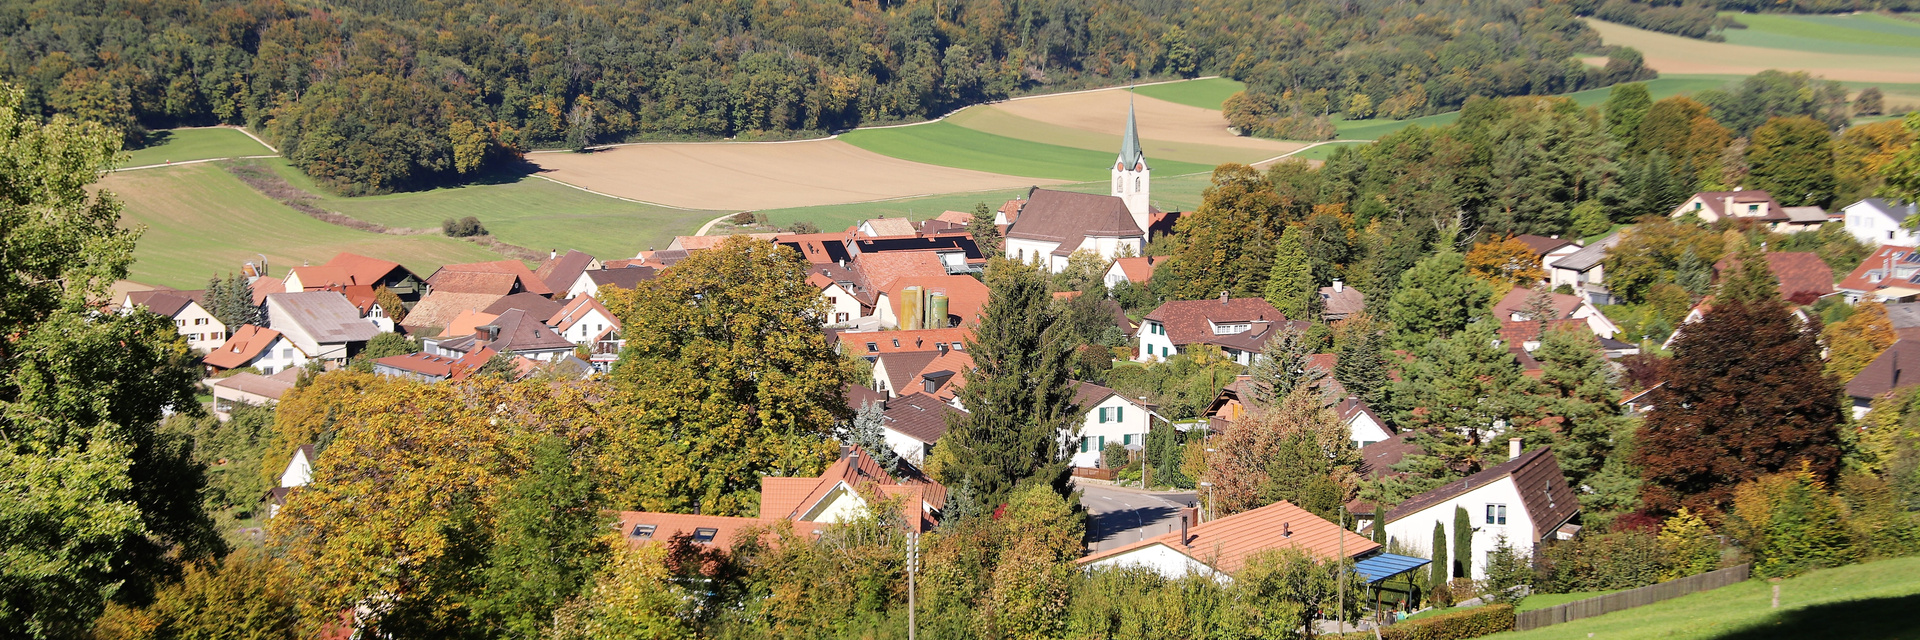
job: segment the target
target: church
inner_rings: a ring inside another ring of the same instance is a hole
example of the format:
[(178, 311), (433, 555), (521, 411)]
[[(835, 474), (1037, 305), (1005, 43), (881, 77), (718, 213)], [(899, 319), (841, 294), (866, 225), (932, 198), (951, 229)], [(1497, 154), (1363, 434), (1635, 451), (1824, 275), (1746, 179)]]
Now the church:
[(1150, 170), (1140, 144), (1134, 110), (1130, 105), (1121, 151), (1111, 170), (1112, 180), (1110, 195), (1086, 194), (1033, 187), (1025, 199), (1017, 201), (1002, 209), (1000, 223), (1005, 224), (1005, 251), (1007, 257), (1024, 261), (1034, 261), (1056, 272), (1064, 270), (1071, 255), (1079, 251), (1091, 251), (1109, 261), (1119, 257), (1144, 255), (1149, 231), (1168, 217), (1150, 205)]

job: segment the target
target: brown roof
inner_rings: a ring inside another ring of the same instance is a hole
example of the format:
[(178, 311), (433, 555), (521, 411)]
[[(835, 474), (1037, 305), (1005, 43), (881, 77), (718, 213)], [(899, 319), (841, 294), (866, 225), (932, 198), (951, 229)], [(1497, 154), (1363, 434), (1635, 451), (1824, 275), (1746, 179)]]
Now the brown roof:
[(125, 299), (130, 302), (132, 306), (143, 307), (150, 311), (159, 315), (171, 317), (181, 312), (189, 303), (193, 302), (193, 298), (184, 292), (168, 289), (130, 292), (126, 294)]
[(550, 292), (563, 292), (570, 288), (580, 275), (596, 261), (595, 257), (576, 250), (569, 250), (566, 254), (546, 260), (532, 274), (546, 284)]
[(517, 287), (518, 277), (511, 274), (484, 272), (456, 272), (442, 271), (435, 274), (427, 280), (434, 293), (454, 293), (487, 294), (504, 296), (513, 292)]
[(1300, 549), (1317, 558), (1328, 559), (1338, 557), (1343, 546), (1347, 557), (1356, 557), (1377, 550), (1381, 545), (1323, 519), (1287, 501), (1280, 502), (1189, 527), (1184, 544), (1178, 530), (1084, 557), (1077, 562), (1083, 565), (1152, 545), (1161, 545), (1182, 553), (1225, 573), (1232, 574), (1245, 567), (1248, 561), (1261, 552), (1290, 548)]
[[(1509, 345), (1522, 345), (1526, 342), (1540, 339), (1540, 323), (1528, 320), (1515, 321), (1502, 319), (1498, 333), (1502, 341)], [(1591, 328), (1584, 319), (1563, 319), (1552, 320), (1547, 324), (1556, 329), (1572, 329), (1591, 332)]]
[(1836, 286), (1840, 289), (1866, 293), (1870, 293), (1889, 286), (1897, 286), (1913, 284), (1905, 280), (1893, 278), (1887, 271), (1889, 264), (1897, 268), (1915, 252), (1915, 247), (1907, 246), (1881, 245)]
[(337, 268), (346, 272), (350, 281), (342, 284), (377, 286), (381, 284), (396, 270), (413, 275), (398, 263), (350, 253), (342, 252), (321, 266)]
[[(443, 267), (428, 278), (428, 282), (436, 289), (442, 287), (438, 278), (453, 273), (494, 273), (514, 276), (523, 290), (542, 295), (550, 295), (554, 292), (545, 282), (538, 278), (519, 260), (501, 260), (496, 261), (447, 265)], [(511, 290), (500, 293), (511, 293)]]
[(1126, 278), (1132, 283), (1146, 283), (1152, 278), (1157, 257), (1143, 257), (1120, 258), (1115, 260), (1115, 265), (1119, 267)]
[(965, 413), (938, 398), (922, 393), (912, 393), (887, 401), (883, 424), (888, 428), (925, 443), (935, 443), (946, 433), (948, 416)]
[[(248, 372), (243, 372), (228, 377), (219, 379), (211, 383), (213, 386), (225, 388), (277, 400), (286, 392), (293, 388), (294, 383), (283, 378), (262, 376)], [(295, 371), (290, 367), (289, 371)]]
[(871, 229), (875, 237), (915, 235), (916, 230), (910, 220), (903, 218), (874, 218), (862, 222)]
[(498, 294), (470, 293), (459, 293), (435, 291), (424, 297), (410, 310), (402, 324), (412, 330), (428, 328), (447, 328), (464, 312), (485, 309), (505, 296)]
[(856, 411), (867, 404), (885, 404), (887, 398), (884, 393), (854, 383), (845, 383), (843, 387), (843, 395), (849, 408)]
[[(1831, 267), (1814, 252), (1772, 252), (1765, 254), (1769, 269), (1779, 282), (1779, 291), (1782, 298), (1802, 304), (1811, 304), (1815, 299), (1835, 292)], [(1715, 273), (1723, 277), (1739, 265), (1738, 255), (1727, 255), (1713, 265)]]
[(620, 268), (611, 268), (586, 272), (591, 281), (598, 287), (606, 287), (611, 286), (623, 289), (633, 289), (638, 287), (641, 282), (652, 280), (658, 276), (658, 270), (649, 266), (632, 266)]
[(1392, 466), (1402, 461), (1406, 455), (1424, 454), (1424, 449), (1408, 441), (1415, 432), (1407, 431), (1398, 433), (1385, 440), (1369, 444), (1360, 449), (1362, 472), (1370, 478), (1377, 478), (1384, 475), (1401, 475), (1392, 470)]
[(575, 298), (571, 299), (559, 310), (549, 317), (547, 324), (562, 332), (566, 331), (593, 311), (597, 311), (610, 321), (616, 330), (619, 326), (619, 320), (591, 295), (583, 294)]
[[(1273, 326), (1279, 323), (1290, 323), (1304, 330), (1308, 325), (1304, 322), (1289, 320), (1262, 298), (1234, 298), (1225, 300), (1216, 299), (1166, 302), (1147, 315), (1144, 319), (1164, 323), (1170, 341), (1177, 346), (1192, 344), (1212, 344), (1232, 347), (1246, 351), (1258, 351), (1273, 334)], [(1214, 335), (1212, 324), (1253, 323), (1252, 330), (1237, 334)]]
[[(1899, 339), (1880, 354), (1847, 383), (1846, 390), (1849, 397), (1864, 399), (1875, 398), (1900, 387), (1920, 383), (1920, 340)], [(1915, 374), (1905, 374), (1906, 368), (1915, 368)]]
[(1568, 241), (1554, 238), (1529, 234), (1524, 234), (1513, 237), (1529, 247), (1537, 258), (1565, 246), (1578, 246)]
[(1511, 476), (1534, 527), (1536, 534), (1542, 537), (1553, 535), (1555, 529), (1572, 518), (1580, 510), (1578, 501), (1549, 448), (1541, 447), (1467, 477), (1410, 498), (1384, 514), (1380, 522), (1390, 523)]
[(419, 353), (383, 357), (375, 361), (376, 364), (419, 374), (444, 378), (451, 378), (459, 360), (451, 357)]
[[(1493, 317), (1503, 321), (1514, 319), (1514, 314), (1527, 312), (1527, 299), (1533, 295), (1534, 290), (1523, 287), (1515, 287), (1493, 306)], [(1557, 320), (1567, 318), (1581, 306), (1583, 299), (1578, 296), (1547, 292), (1552, 300), (1552, 308)]]
[(498, 327), (498, 334), (491, 340), (482, 334), (483, 329), (477, 328), (473, 335), (453, 337), (440, 343), (441, 348), (466, 353), (482, 346), (503, 353), (513, 354), (532, 351), (549, 351), (575, 348), (574, 344), (545, 325), (544, 321), (518, 309), (506, 309), (488, 326)]
[(281, 335), (278, 331), (247, 324), (232, 332), (229, 338), (221, 345), (203, 358), (204, 363), (215, 368), (228, 369), (243, 367), (257, 358)]
[(527, 313), (532, 317), (544, 320), (552, 317), (564, 308), (564, 304), (540, 295), (528, 292), (522, 292), (503, 297), (481, 311), (491, 314), (498, 315), (510, 309), (518, 309)]
[(1069, 253), (1079, 247), (1086, 236), (1143, 236), (1144, 232), (1135, 221), (1123, 200), (1114, 196), (1050, 190), (1035, 187), (1030, 191), (1026, 203), (1021, 207), (1018, 221), (1009, 226), (1006, 237), (1059, 243), (1060, 250)]
[(1319, 290), (1323, 304), (1323, 314), (1331, 316), (1345, 316), (1365, 310), (1365, 296), (1358, 290), (1343, 284), (1337, 293), (1333, 286), (1323, 287)]
[[(1701, 200), (1705, 208), (1712, 211), (1715, 215), (1723, 217), (1729, 216), (1740, 217), (1725, 210), (1725, 204), (1729, 200), (1736, 204), (1769, 203), (1767, 215), (1755, 219), (1771, 221), (1784, 221), (1790, 219), (1783, 208), (1766, 190), (1741, 190), (1731, 191), (1699, 192), (1694, 196)], [(1677, 214), (1684, 213), (1684, 210), (1675, 210)], [(1687, 203), (1680, 204), (1683, 209)]]
[[(832, 337), (832, 341), (847, 353), (854, 355), (864, 355), (890, 353), (905, 351), (935, 351), (938, 344), (946, 344), (951, 349), (964, 350), (964, 344), (972, 338), (972, 329), (965, 327), (956, 328), (865, 332), (841, 332)], [(866, 343), (873, 343), (875, 349), (869, 351)]]
[[(884, 289), (893, 312), (898, 318), (903, 304), (904, 289), (911, 286), (919, 286), (929, 291), (946, 295), (948, 303), (948, 315), (952, 318), (958, 318), (961, 325), (972, 325), (976, 323), (990, 295), (986, 286), (975, 278), (963, 275), (938, 275), (934, 276), (912, 276), (896, 278)], [(906, 326), (903, 318), (900, 325)]]

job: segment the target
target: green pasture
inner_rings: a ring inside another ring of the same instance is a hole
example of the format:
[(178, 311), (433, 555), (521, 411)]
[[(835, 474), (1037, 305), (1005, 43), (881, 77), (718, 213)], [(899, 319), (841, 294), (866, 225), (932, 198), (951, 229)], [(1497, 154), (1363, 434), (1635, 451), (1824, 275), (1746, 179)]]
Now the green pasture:
[[(1771, 584), (1759, 579), (1633, 609), (1524, 632), (1508, 632), (1487, 637), (1493, 640), (1580, 640), (1599, 637), (1611, 640), (1667, 639), (1756, 640), (1764, 638), (1843, 638), (1854, 640), (1920, 638), (1920, 626), (1913, 617), (1920, 611), (1920, 557), (1910, 557), (1812, 572), (1781, 582), (1780, 609), (1771, 609)], [(1522, 603), (1531, 606), (1532, 597)]]
[(197, 128), (157, 131), (150, 133), (154, 143), (144, 148), (128, 151), (126, 160), (119, 167), (145, 166), (185, 161), (274, 154), (274, 152), (237, 129), (227, 128)]
[(1330, 144), (1326, 144), (1304, 149), (1287, 157), (1291, 159), (1312, 160), (1325, 160), (1340, 148), (1364, 144), (1370, 142), (1362, 140), (1352, 140), (1350, 141), (1334, 141)]
[(1729, 29), (1722, 32), (1729, 44), (1823, 53), (1920, 57), (1920, 24), (1873, 14), (1825, 15), (1750, 14), (1725, 12), (1721, 15), (1730, 16), (1749, 27), (1745, 29)]
[(319, 221), (261, 195), (213, 162), (109, 174), (100, 186), (118, 195), (124, 204), (122, 225), (146, 228), (137, 245), (129, 279), (146, 284), (192, 289), (204, 287), (209, 277), (238, 271), (242, 262), (258, 259), (255, 254), (265, 254), (274, 274), (284, 274), (287, 267), (323, 263), (343, 251), (399, 262), (424, 275), (443, 264), (501, 259), (501, 255), (475, 245), (436, 234), (399, 236), (360, 231)]
[(319, 196), (316, 206), (367, 221), (389, 226), (438, 231), (444, 219), (474, 216), (499, 240), (538, 251), (576, 249), (603, 259), (628, 258), (647, 248), (665, 248), (675, 236), (693, 234), (703, 223), (727, 212), (679, 209), (636, 203), (599, 195), (532, 176), (503, 176), (494, 182), (378, 196), (344, 197), (333, 195), (281, 159), (262, 160), (292, 184)]
[[(762, 211), (773, 225), (784, 227), (802, 220), (812, 222), (824, 231), (842, 230), (862, 220), (878, 217), (905, 217), (917, 222), (935, 217), (946, 210), (971, 211), (977, 203), (985, 203), (994, 210), (1008, 200), (1024, 196), (1029, 189), (1016, 189), (933, 195), (876, 202), (774, 209)], [(1163, 211), (1191, 211), (1199, 206), (1202, 192), (1210, 183), (1210, 172), (1195, 175), (1155, 177), (1152, 183), (1152, 201)], [(1088, 193), (1107, 193), (1110, 188), (1108, 181), (1104, 180), (1049, 186), (1045, 188)]]
[[(976, 131), (1019, 140), (1099, 152), (1104, 155), (1116, 153), (1122, 143), (1122, 135), (1117, 132), (1109, 134), (1055, 125), (1015, 115), (988, 105), (982, 105), (960, 111), (942, 122)], [(1141, 142), (1157, 173), (1167, 161), (1194, 163), (1211, 166), (1227, 162), (1253, 163), (1265, 160), (1277, 154), (1272, 151), (1149, 139), (1144, 138)]]
[(1158, 84), (1136, 87), (1132, 90), (1137, 94), (1180, 104), (1216, 110), (1220, 110), (1225, 100), (1233, 95), (1245, 89), (1245, 83), (1222, 77)]
[[(1108, 180), (1113, 151), (1099, 151), (1047, 144), (977, 131), (943, 121), (911, 126), (876, 129), (859, 129), (841, 135), (840, 139), (850, 144), (882, 155), (928, 164), (1035, 178), (1078, 181)], [(1212, 165), (1166, 160), (1152, 163), (1156, 174), (1174, 175), (1212, 170)]]

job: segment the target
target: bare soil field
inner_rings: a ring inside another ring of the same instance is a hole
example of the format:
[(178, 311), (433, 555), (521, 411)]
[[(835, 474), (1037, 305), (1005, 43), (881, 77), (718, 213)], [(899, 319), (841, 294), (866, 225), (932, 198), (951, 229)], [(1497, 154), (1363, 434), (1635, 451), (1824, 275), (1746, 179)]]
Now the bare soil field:
[(1220, 111), (1175, 103), (1130, 93), (1123, 88), (1036, 97), (1009, 101), (973, 109), (991, 109), (1040, 123), (1114, 136), (1115, 145), (1124, 128), (1130, 96), (1137, 112), (1140, 131), (1148, 158), (1182, 156), (1191, 153), (1182, 146), (1222, 147), (1256, 152), (1270, 158), (1302, 148), (1304, 143), (1238, 136), (1229, 131)]
[(1599, 33), (1606, 44), (1632, 46), (1643, 54), (1646, 65), (1665, 74), (1716, 74), (1751, 75), (1768, 69), (1801, 70), (1832, 80), (1861, 82), (1920, 83), (1920, 66), (1913, 57), (1898, 55), (1866, 55), (1812, 52), (1708, 42), (1650, 31), (1592, 19), (1587, 22)]
[(750, 210), (864, 202), (919, 195), (1014, 188), (1058, 182), (923, 164), (872, 153), (835, 139), (778, 143), (672, 143), (627, 145), (586, 154), (564, 152), (528, 154), (528, 159), (541, 167), (546, 177), (602, 193), (652, 203), (692, 209)]

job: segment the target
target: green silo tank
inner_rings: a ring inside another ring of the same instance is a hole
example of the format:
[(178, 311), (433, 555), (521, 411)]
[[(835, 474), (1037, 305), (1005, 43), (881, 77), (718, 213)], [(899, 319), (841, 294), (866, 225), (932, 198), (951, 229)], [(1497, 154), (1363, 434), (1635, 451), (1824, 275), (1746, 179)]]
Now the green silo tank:
[(928, 308), (926, 328), (944, 328), (948, 327), (949, 305), (948, 296), (942, 292), (931, 293)]

